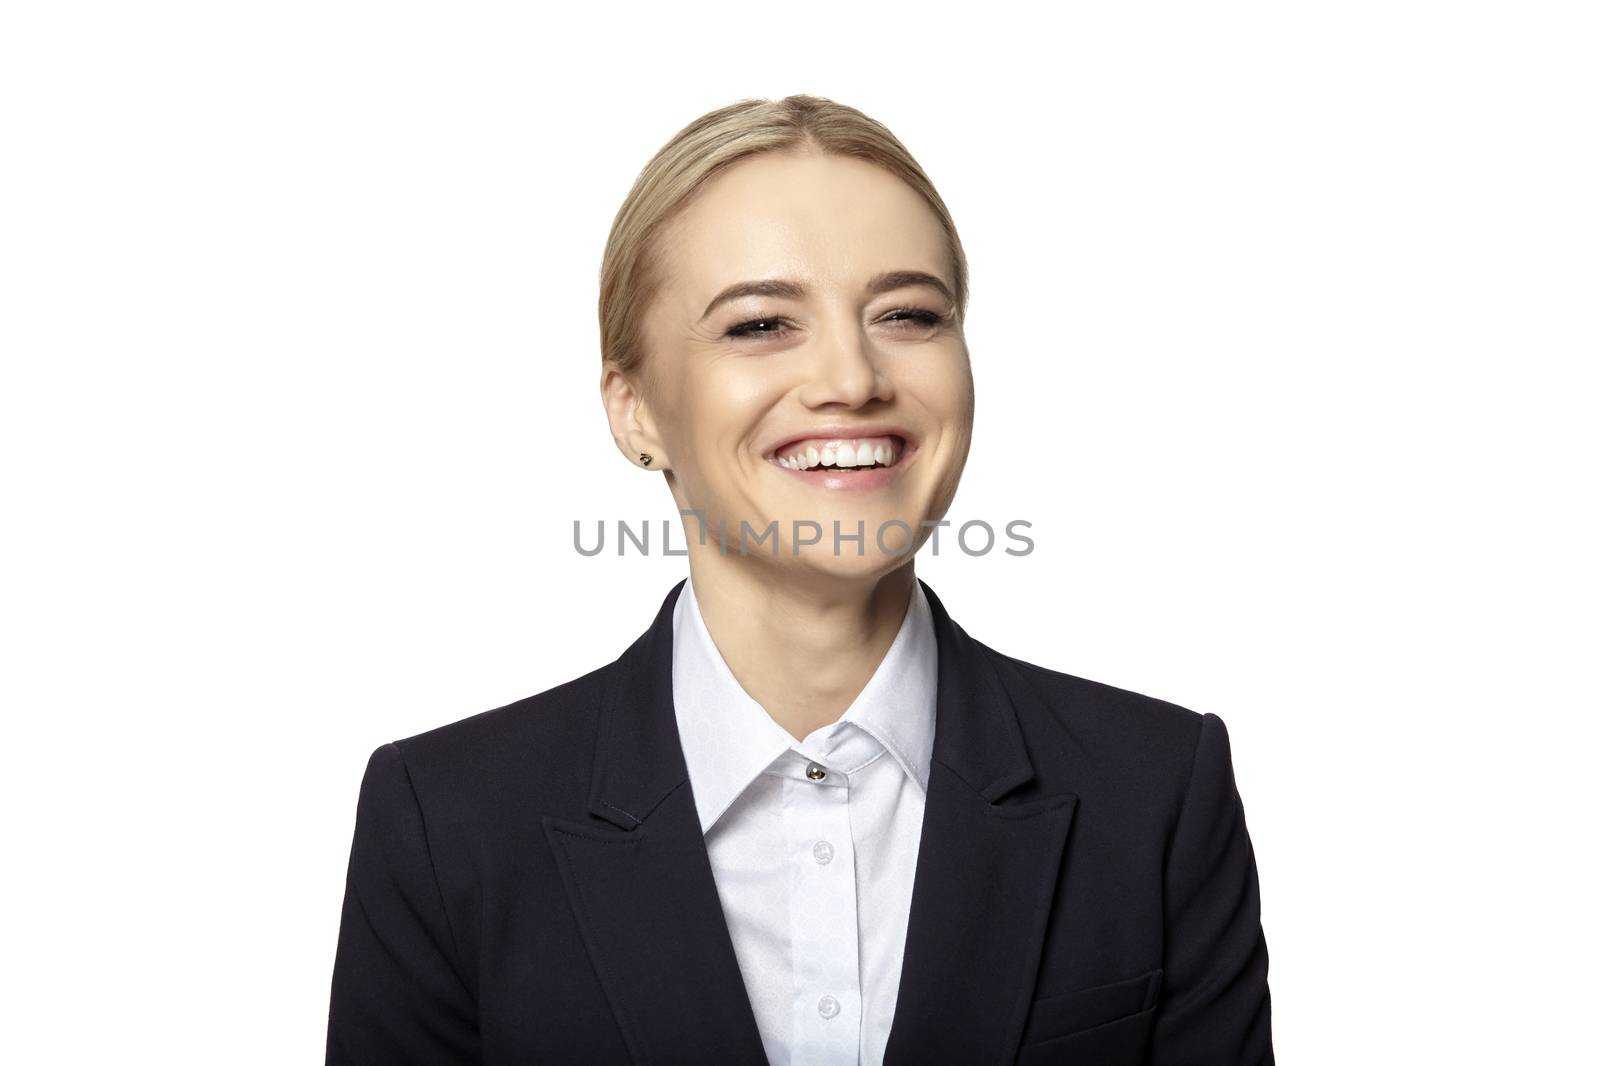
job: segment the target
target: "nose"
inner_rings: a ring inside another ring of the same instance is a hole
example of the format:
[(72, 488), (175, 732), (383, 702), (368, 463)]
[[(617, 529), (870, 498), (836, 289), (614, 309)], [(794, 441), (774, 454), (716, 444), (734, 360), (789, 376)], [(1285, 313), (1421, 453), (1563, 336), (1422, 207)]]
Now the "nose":
[(860, 329), (843, 327), (832, 337), (819, 338), (819, 343), (814, 346), (814, 361), (811, 379), (800, 391), (799, 398), (807, 407), (816, 408), (836, 404), (852, 408), (860, 407), (874, 400), (890, 400), (893, 394), (892, 382), (879, 369), (870, 345)]

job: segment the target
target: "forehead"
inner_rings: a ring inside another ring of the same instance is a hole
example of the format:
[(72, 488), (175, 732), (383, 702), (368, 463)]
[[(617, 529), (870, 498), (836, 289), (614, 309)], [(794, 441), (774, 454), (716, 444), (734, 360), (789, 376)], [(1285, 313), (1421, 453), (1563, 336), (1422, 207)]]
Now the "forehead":
[(950, 282), (946, 240), (934, 211), (904, 181), (876, 165), (853, 158), (819, 154), (766, 153), (740, 162), (706, 183), (688, 207), (665, 229), (661, 249), (664, 270), (660, 295), (666, 305), (698, 315), (710, 298), (731, 282), (790, 276), (820, 288), (853, 290), (881, 271), (918, 269), (933, 273)]

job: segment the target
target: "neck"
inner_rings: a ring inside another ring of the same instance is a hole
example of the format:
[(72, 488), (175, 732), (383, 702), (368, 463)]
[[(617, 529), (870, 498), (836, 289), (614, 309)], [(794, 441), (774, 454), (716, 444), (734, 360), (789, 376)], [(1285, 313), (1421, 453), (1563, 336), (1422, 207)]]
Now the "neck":
[(805, 573), (784, 581), (766, 569), (724, 556), (690, 555), (690, 580), (708, 632), (739, 684), (783, 728), (799, 741), (815, 730), (838, 721), (876, 672), (904, 622), (916, 579), (911, 560), (887, 574), (862, 579), (832, 580)]

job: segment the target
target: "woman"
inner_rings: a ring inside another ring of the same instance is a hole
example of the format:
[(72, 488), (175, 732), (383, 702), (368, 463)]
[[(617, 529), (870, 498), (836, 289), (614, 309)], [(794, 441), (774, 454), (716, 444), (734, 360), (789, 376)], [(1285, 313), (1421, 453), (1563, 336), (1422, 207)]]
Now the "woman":
[(888, 130), (854, 110), (813, 96), (722, 107), (684, 128), (645, 168), (615, 220), (601, 273), (602, 394), (617, 447), (643, 470), (660, 471), (685, 517), (690, 577), (671, 588), (649, 628), (613, 663), (552, 690), (376, 750), (362, 784), (332, 989), (327, 1062), (344, 1064), (677, 1063), (1271, 1063), (1270, 1008), (1254, 859), (1220, 718), (1008, 658), (970, 638), (914, 573), (913, 558), (950, 505), (969, 449), (975, 398), (964, 334), (966, 263), (951, 217), (921, 169)]

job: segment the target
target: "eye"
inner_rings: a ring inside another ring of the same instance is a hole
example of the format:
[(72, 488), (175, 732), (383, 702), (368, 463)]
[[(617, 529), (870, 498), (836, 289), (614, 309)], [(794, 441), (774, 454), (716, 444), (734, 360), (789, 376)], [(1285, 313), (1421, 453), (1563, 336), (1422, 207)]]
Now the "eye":
[(904, 322), (924, 327), (936, 327), (944, 321), (944, 316), (940, 313), (923, 308), (896, 308), (885, 316), (885, 321)]
[(759, 327), (778, 326), (784, 326), (788, 324), (787, 320), (779, 317), (766, 317), (746, 321), (729, 328), (724, 335), (730, 338), (767, 337), (781, 335), (782, 330)]

